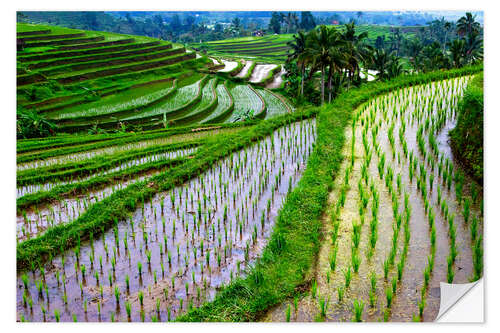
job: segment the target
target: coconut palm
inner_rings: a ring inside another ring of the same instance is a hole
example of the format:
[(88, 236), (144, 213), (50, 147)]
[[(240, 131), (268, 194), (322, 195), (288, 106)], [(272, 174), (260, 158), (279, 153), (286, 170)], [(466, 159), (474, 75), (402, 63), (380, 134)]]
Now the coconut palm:
[(343, 85), (345, 81), (343, 80), (344, 74), (344, 68), (349, 67), (349, 63), (348, 54), (344, 51), (346, 51), (346, 41), (342, 37), (342, 36), (336, 29), (332, 28), (331, 30), (330, 39), (329, 58), (328, 67), (329, 67), (328, 74), (328, 90), (329, 94), (328, 101), (331, 102), (332, 98), (336, 96), (339, 90), (340, 86), (334, 86), (337, 84)]
[(393, 78), (398, 76), (401, 75), (406, 72), (401, 62), (401, 58), (400, 58), (393, 54), (392, 53), (388, 68), (387, 69), (387, 74), (388, 78)]
[(361, 34), (356, 35), (355, 30), (355, 26), (354, 23), (345, 24), (345, 31), (340, 35), (345, 42), (344, 52), (347, 59), (347, 66), (348, 76), (351, 82), (355, 78), (359, 78), (360, 63), (370, 63), (373, 53), (373, 49), (365, 42), (368, 36), (367, 32), (359, 33)]
[(407, 42), (407, 50), (408, 54), (410, 57), (410, 62), (412, 63), (414, 70), (418, 70), (420, 67), (421, 53), (423, 46), (422, 42), (418, 39), (412, 38), (414, 39), (408, 39)]
[(303, 95), (304, 90), (305, 70), (307, 63), (307, 58), (305, 53), (306, 43), (306, 39), (307, 39), (306, 35), (303, 31), (299, 31), (296, 35), (293, 35), (293, 40), (286, 43), (292, 51), (288, 55), (287, 63), (291, 61), (296, 60), (301, 72), (301, 84), (300, 95)]
[(480, 24), (479, 23), (475, 21), (475, 14), (474, 16), (469, 12), (467, 12), (466, 15), (460, 18), (457, 23), (457, 33), (462, 36), (470, 36), (475, 33), (479, 33), (481, 28)]
[(306, 58), (310, 59), (312, 65), (311, 76), (318, 68), (321, 72), (321, 103), (324, 104), (325, 90), (324, 92), (325, 84), (325, 75), (326, 69), (330, 63), (331, 48), (330, 44), (331, 40), (332, 29), (330, 29), (323, 24), (318, 30), (312, 30), (308, 35), (306, 46), (304, 53)]
[(387, 71), (390, 64), (390, 55), (383, 49), (376, 49), (373, 57), (372, 68), (378, 72), (377, 77), (380, 80), (385, 80), (387, 77)]
[(474, 32), (467, 36), (464, 41), (464, 56), (466, 63), (473, 63), (479, 60), (483, 59), (483, 47), (482, 41), (479, 37), (479, 34)]
[(465, 41), (462, 39), (456, 39), (449, 43), (448, 44), (450, 56), (450, 59), (453, 67), (457, 68), (462, 67), (464, 61), (465, 47)]
[(401, 46), (403, 43), (403, 36), (402, 36), (399, 28), (395, 28), (394, 30), (393, 28), (392, 34), (389, 38), (391, 42), (391, 46), (393, 51), (396, 51), (396, 56), (399, 56), (399, 51), (400, 53)]

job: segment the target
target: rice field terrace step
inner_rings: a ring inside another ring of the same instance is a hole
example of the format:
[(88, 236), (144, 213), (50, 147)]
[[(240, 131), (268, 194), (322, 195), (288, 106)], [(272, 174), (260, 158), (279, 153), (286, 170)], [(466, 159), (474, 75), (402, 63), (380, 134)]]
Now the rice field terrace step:
[(78, 38), (70, 39), (62, 39), (54, 40), (39, 42), (26, 43), (25, 46), (26, 48), (33, 47), (56, 46), (57, 45), (73, 45), (89, 43), (101, 41), (105, 40), (104, 36), (97, 36), (95, 37)]
[(69, 58), (90, 55), (106, 53), (111, 53), (119, 51), (140, 49), (159, 45), (160, 43), (158, 40), (153, 42), (143, 43), (133, 43), (116, 46), (106, 47), (100, 47), (84, 50), (74, 51), (50, 52), (45, 52), (42, 54), (23, 56), (18, 56), (17, 60), (24, 63), (24, 62), (28, 63), (43, 60), (54, 60), (62, 58)]
[[(209, 77), (206, 76), (198, 82), (192, 83), (198, 85), (197, 91), (195, 96), (182, 105), (173, 108), (167, 109), (163, 112), (155, 112), (147, 109), (155, 106), (157, 104), (161, 104), (168, 100), (175, 97), (175, 93), (178, 93), (179, 89), (168, 95), (167, 98), (162, 98), (160, 102), (155, 101), (152, 105), (147, 105), (146, 107), (142, 108), (126, 110), (120, 115), (114, 114), (114, 117), (106, 117), (107, 122), (99, 122), (99, 128), (116, 128), (119, 122), (130, 125), (138, 125), (142, 126), (147, 123), (153, 123), (162, 122), (164, 113), (169, 119), (186, 114), (199, 103), (202, 97), (202, 90)], [(62, 125), (60, 129), (67, 132), (70, 132), (87, 129), (95, 123), (90, 120), (87, 123)]]
[(142, 109), (147, 107), (151, 107), (163, 101), (168, 98), (177, 91), (177, 81), (172, 78), (166, 78), (168, 79), (157, 80), (132, 87), (123, 90), (125, 91), (130, 89), (142, 87), (156, 83), (167, 82), (174, 80), (172, 87), (164, 89), (170, 89), (159, 97), (141, 105), (132, 106), (120, 109), (113, 112), (105, 113), (97, 115), (88, 115), (71, 117), (69, 118), (67, 117), (59, 119), (55, 118), (52, 120), (61, 125), (85, 125), (90, 122), (115, 120), (119, 117), (127, 116), (128, 115), (132, 115)]
[[(218, 96), (216, 90), (217, 83), (218, 79), (216, 78), (211, 82), (207, 84), (209, 85), (204, 87), (202, 100), (198, 106), (190, 113), (182, 117), (177, 118), (171, 121), (172, 125), (179, 126), (192, 124), (207, 117), (217, 108), (218, 104)], [(205, 96), (210, 95), (212, 96)]]
[(227, 87), (227, 81), (223, 84), (219, 84), (216, 89), (217, 91), (218, 102), (217, 106), (210, 115), (201, 121), (202, 124), (211, 124), (222, 123), (230, 117), (234, 109), (234, 102), (233, 97)]
[(74, 71), (89, 70), (89, 69), (106, 67), (122, 65), (126, 64), (143, 62), (158, 59), (164, 58), (180, 54), (185, 52), (185, 47), (172, 49), (168, 49), (162, 51), (151, 53), (141, 53), (132, 56), (119, 58), (112, 58), (105, 60), (71, 64), (40, 70), (41, 73), (47, 76), (56, 76), (59, 74)]
[(17, 41), (20, 42), (41, 41), (50, 40), (63, 39), (67, 39), (80, 37), (84, 37), (85, 33), (81, 32), (83, 33), (64, 34), (52, 35), (48, 34), (48, 35), (33, 36), (17, 38)]
[(45, 30), (39, 30), (31, 31), (17, 32), (17, 37), (28, 36), (39, 35), (50, 34), (51, 32), (51, 30), (49, 29)]
[[(74, 106), (93, 102), (85, 99), (86, 93), (81, 93), (74, 95), (57, 97), (53, 99), (44, 101), (37, 103), (26, 105), (23, 107), (29, 108), (46, 106), (52, 104), (56, 104), (45, 108), (40, 108), (38, 111), (41, 113), (45, 113), (55, 111)], [(167, 77), (162, 79), (154, 80), (149, 81), (131, 85), (106, 87), (102, 89), (93, 90), (101, 97), (105, 97), (113, 94), (117, 94), (127, 90), (155, 84), (162, 82), (166, 82), (184, 78), (189, 75), (185, 73), (175, 77)], [(67, 103), (57, 103), (59, 102), (63, 102), (67, 99)]]
[(210, 47), (210, 49), (215, 50), (235, 49), (239, 49), (256, 48), (275, 45), (277, 44), (270, 42), (260, 42), (258, 43), (238, 44), (227, 44), (219, 46), (214, 47)]
[(51, 50), (46, 51), (48, 52), (56, 52), (70, 50), (82, 49), (99, 48), (99, 47), (115, 45), (126, 44), (132, 43), (136, 40), (133, 38), (126, 38), (128, 39), (117, 40), (105, 42), (87, 43), (74, 45), (64, 46), (56, 47), (58, 48)]
[(16, 82), (18, 87), (21, 86), (35, 83), (39, 82), (43, 82), (47, 81), (46, 77), (38, 73), (33, 73), (35, 74), (29, 74), (17, 76)]
[(250, 49), (246, 50), (233, 49), (225, 51), (224, 50), (225, 53), (234, 54), (255, 55), (265, 55), (271, 53), (285, 51), (289, 50), (289, 46), (285, 46), (281, 47), (266, 48), (260, 49)]
[(94, 71), (86, 73), (58, 78), (57, 81), (62, 84), (67, 84), (79, 81), (82, 81), (108, 76), (125, 73), (135, 72), (153, 68), (155, 68), (173, 64), (196, 58), (196, 54), (194, 53), (185, 54), (175, 57), (170, 57), (166, 59), (138, 64), (134, 64), (120, 67)]
[(103, 53), (99, 54), (82, 56), (74, 57), (68, 57), (52, 60), (40, 62), (28, 63), (28, 69), (35, 69), (47, 67), (63, 65), (82, 62), (87, 62), (100, 60), (107, 59), (107, 60), (115, 58), (150, 53), (165, 50), (171, 49), (173, 44), (167, 44), (165, 45), (155, 46), (151, 47), (132, 50), (128, 50), (119, 52)]

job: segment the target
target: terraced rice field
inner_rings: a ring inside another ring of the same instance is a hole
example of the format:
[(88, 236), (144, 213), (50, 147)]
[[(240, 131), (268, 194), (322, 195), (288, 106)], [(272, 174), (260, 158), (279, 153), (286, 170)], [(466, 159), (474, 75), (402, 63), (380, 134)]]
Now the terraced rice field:
[[(18, 25), (18, 113), (33, 109), (58, 125), (56, 136), (17, 140), (17, 167), (16, 238), (17, 244), (16, 315), (17, 321), (209, 321), (220, 320), (309, 321), (433, 321), (440, 301), (439, 282), (462, 283), (482, 277), (483, 189), (465, 174), (454, 159), (446, 138), (456, 121), (457, 106), (475, 68), (402, 76), (387, 82), (368, 83), (342, 93), (333, 103), (318, 107), (296, 107), (272, 88), (280, 88), (281, 65), (255, 58), (232, 60), (211, 58), (156, 39), (44, 26)], [(283, 56), (276, 49), (286, 41), (287, 35), (209, 43), (221, 53), (262, 51), (269, 58)]]
[(433, 321), (438, 313), (440, 298), (440, 282), (465, 283), (481, 277), (482, 207), (482, 197), (477, 184), (466, 176), (454, 160), (447, 139), (447, 132), (454, 126), (458, 101), (470, 77), (463, 77), (399, 90), (372, 100), (358, 109), (348, 134), (349, 145), (345, 148), (345, 159), (334, 191), (330, 196), (330, 209), (325, 221), (327, 238), (321, 249), (311, 292), (295, 304), (290, 315), (290, 304), (284, 304), (268, 314), (267, 320), (284, 321), (289, 314), (292, 320), (301, 321), (323, 320), (330, 321), (409, 321), (414, 320)]
[(265, 113), (266, 106), (263, 102), (263, 100), (257, 92), (248, 85), (238, 85), (232, 89), (231, 88), (231, 93), (235, 101), (234, 104), (234, 110), (233, 115), (225, 122), (233, 122), (238, 121), (237, 116), (242, 112), (253, 112), (254, 115)]
[[(315, 120), (307, 120), (282, 127), (262, 140), (219, 161), (202, 174), (166, 192), (159, 192), (101, 236), (82, 242), (75, 251), (69, 251), (55, 257), (33, 275), (20, 274), (18, 282), (18, 316), (31, 321), (70, 321), (75, 318), (80, 321), (114, 321), (171, 320), (188, 309), (213, 298), (217, 289), (237, 277), (245, 274), (246, 268), (253, 263), (264, 247), (283, 199), (299, 179), (315, 138)], [(33, 233), (48, 232), (53, 226), (75, 218), (78, 211), (81, 215), (89, 205), (104, 198), (93, 193), (52, 209), (36, 223), (24, 221), (23, 225), (33, 226)], [(28, 311), (23, 304), (24, 300), (30, 304)], [(112, 191), (121, 191), (115, 187)]]
[(265, 61), (275, 61), (277, 62), (285, 60), (289, 48), (286, 43), (292, 40), (292, 34), (283, 34), (279, 35), (270, 35), (262, 37), (248, 37), (203, 43), (199, 44), (192, 44), (193, 47), (206, 50), (210, 54), (211, 54), (223, 57), (240, 57), (245, 59)]
[[(22, 46), (17, 55), (18, 64), (18, 106), (36, 111), (55, 124), (59, 131), (70, 133), (87, 131), (124, 129), (135, 130), (163, 128), (169, 126), (185, 126), (203, 122), (222, 123), (233, 116), (233, 96), (228, 96), (229, 91), (217, 86), (225, 83), (219, 79), (216, 83), (215, 76), (200, 73), (214, 66), (222, 73), (231, 73), (236, 70), (235, 77), (247, 81), (256, 82), (270, 74), (266, 66), (250, 61), (244, 66), (238, 61), (217, 60), (201, 56), (171, 43), (150, 38), (45, 26), (40, 26), (37, 31), (34, 26), (18, 24), (18, 30), (21, 34), (17, 40)], [(43, 49), (30, 44), (36, 42), (45, 43)], [(85, 40), (70, 42), (74, 39), (97, 38), (100, 40)], [(25, 29), (31, 33), (27, 36), (21, 35)], [(258, 76), (252, 75), (254, 67)], [(60, 45), (59, 40), (67, 41)], [(220, 64), (226, 65), (220, 69)]]

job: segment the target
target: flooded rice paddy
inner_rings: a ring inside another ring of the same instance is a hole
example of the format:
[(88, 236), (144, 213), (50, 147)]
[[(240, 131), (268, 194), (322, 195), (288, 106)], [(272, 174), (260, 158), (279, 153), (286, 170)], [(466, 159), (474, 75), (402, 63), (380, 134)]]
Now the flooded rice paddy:
[(399, 90), (372, 100), (358, 109), (352, 127), (348, 130), (344, 153), (346, 157), (329, 198), (330, 209), (324, 215), (324, 241), (314, 269), (315, 279), (308, 294), (277, 306), (261, 319), (268, 321), (433, 321), (439, 311), (440, 293), (440, 282), (467, 283), (481, 276), (482, 244), (482, 188), (467, 176), (454, 159), (448, 143), (448, 133), (455, 125), (458, 101), (470, 77), (464, 77)]
[(33, 272), (20, 272), (17, 281), (17, 319), (31, 321), (141, 321), (171, 320), (190, 308), (212, 299), (219, 288), (238, 276), (242, 276), (259, 255), (272, 231), (275, 219), (286, 195), (300, 179), (315, 140), (315, 119), (295, 123), (278, 129), (270, 136), (216, 163), (206, 172), (179, 187), (165, 193), (157, 193), (150, 202), (145, 202), (124, 221), (118, 221), (112, 229), (54, 258), (43, 267)]

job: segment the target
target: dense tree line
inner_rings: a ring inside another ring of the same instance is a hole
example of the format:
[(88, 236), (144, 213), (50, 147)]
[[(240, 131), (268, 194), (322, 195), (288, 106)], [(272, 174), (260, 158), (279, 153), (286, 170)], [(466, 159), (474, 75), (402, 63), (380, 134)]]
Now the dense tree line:
[(482, 28), (473, 15), (467, 13), (455, 23), (438, 20), (431, 23), (427, 33), (409, 38), (404, 37), (399, 29), (395, 29), (387, 44), (382, 37), (375, 42), (375, 46), (369, 45), (367, 32), (357, 33), (355, 22), (345, 24), (343, 29), (333, 26), (322, 25), (309, 32), (299, 31), (289, 44), (291, 49), (286, 63), (287, 75), (287, 92), (299, 101), (304, 100), (318, 104), (331, 101), (340, 91), (362, 82), (361, 76), (362, 68), (376, 70), (378, 80), (384, 80), (401, 75), (407, 71), (403, 65), (403, 56), (409, 60), (412, 72), (422, 72), (440, 69), (457, 68), (483, 60)]

